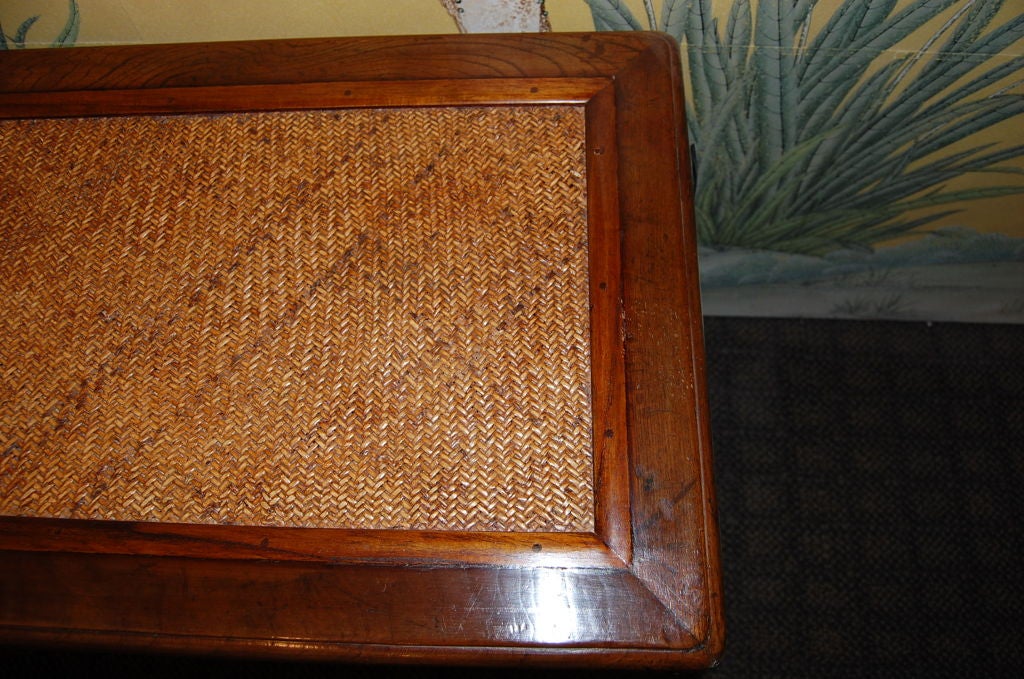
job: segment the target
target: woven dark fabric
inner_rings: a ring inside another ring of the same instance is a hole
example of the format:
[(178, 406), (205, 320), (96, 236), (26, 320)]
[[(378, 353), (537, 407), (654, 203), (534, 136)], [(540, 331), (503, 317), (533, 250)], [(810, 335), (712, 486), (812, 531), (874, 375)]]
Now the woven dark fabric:
[(1024, 328), (1017, 326), (732, 319), (708, 319), (706, 328), (729, 638), (726, 656), (713, 677), (1011, 676), (1024, 662), (1021, 622), (1022, 489), (1024, 478)]
[[(706, 677), (1017, 677), (1024, 664), (1021, 564), (1024, 475), (1024, 327), (1010, 326), (708, 318), (706, 332), (729, 639), (722, 666), (707, 672)], [(6, 654), (23, 674), (87, 669), (135, 676), (144, 673), (325, 677), (338, 670), (320, 665), (242, 662), (83, 653), (49, 653), (19, 649)], [(519, 677), (572, 676), (572, 672), (396, 669), (395, 676)], [(376, 676), (380, 668), (345, 667), (346, 676)]]

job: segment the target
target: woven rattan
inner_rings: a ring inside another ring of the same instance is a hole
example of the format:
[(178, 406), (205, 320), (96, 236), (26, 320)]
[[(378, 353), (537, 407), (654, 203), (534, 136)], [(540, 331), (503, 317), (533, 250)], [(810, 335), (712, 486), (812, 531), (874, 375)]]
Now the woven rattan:
[(587, 261), (582, 110), (577, 107), (529, 106), (295, 112), (6, 121), (0, 127), (0, 514), (25, 516), (346, 528), (541, 531), (591, 531), (593, 524)]

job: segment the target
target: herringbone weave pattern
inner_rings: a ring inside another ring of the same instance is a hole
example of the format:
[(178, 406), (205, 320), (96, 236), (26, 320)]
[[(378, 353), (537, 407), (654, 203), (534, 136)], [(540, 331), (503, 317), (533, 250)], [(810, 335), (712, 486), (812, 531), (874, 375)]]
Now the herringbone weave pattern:
[(462, 530), (591, 531), (593, 511), (583, 121), (580, 108), (540, 106), (378, 110), (14, 121), (0, 123), (0, 410), (0, 513), (10, 515), (262, 525)]

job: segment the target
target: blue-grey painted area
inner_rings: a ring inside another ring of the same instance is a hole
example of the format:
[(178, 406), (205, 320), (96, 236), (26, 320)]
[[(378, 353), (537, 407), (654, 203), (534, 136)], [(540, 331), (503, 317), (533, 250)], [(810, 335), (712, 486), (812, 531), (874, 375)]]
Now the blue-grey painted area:
[(738, 249), (700, 249), (702, 293), (706, 315), (872, 318), (918, 320), (1024, 323), (1024, 239), (997, 233), (978, 233), (962, 226), (939, 229), (916, 240), (874, 251), (842, 250), (819, 256)]

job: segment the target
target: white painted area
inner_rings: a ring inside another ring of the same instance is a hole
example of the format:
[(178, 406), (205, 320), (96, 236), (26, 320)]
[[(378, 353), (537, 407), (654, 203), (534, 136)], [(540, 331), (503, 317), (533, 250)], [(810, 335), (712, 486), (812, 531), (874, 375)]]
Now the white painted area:
[(542, 0), (440, 0), (456, 21), (461, 32), (468, 33), (505, 33), (550, 31), (550, 26)]

